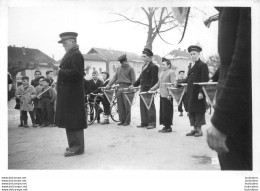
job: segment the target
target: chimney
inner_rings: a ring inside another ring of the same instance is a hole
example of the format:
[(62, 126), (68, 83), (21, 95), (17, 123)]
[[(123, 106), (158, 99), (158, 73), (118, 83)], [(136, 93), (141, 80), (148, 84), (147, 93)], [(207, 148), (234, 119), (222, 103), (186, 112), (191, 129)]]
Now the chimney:
[(26, 55), (25, 48), (26, 47), (22, 47), (22, 54), (25, 55)]

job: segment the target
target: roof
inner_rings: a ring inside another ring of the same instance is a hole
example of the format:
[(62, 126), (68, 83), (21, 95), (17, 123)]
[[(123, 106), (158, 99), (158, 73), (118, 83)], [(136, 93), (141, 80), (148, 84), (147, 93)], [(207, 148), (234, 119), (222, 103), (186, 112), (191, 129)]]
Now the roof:
[(172, 51), (168, 53), (165, 57), (169, 56), (172, 57), (184, 57), (190, 59), (190, 54), (185, 50), (187, 49), (181, 50), (180, 48), (178, 49), (172, 50)]
[(142, 62), (141, 56), (135, 53), (122, 51), (107, 49), (97, 48), (93, 47), (87, 54), (98, 54), (99, 57), (105, 59), (103, 60), (112, 61), (117, 61), (118, 57), (119, 57), (123, 54), (126, 54), (129, 61)]
[(22, 47), (16, 47), (8, 46), (8, 63), (26, 63), (24, 64), (31, 63), (55, 63), (56, 61), (50, 57), (39, 50), (38, 49), (34, 49)]
[(83, 54), (84, 60), (97, 61), (105, 61), (107, 60), (101, 57), (96, 53), (91, 53), (93, 54)]

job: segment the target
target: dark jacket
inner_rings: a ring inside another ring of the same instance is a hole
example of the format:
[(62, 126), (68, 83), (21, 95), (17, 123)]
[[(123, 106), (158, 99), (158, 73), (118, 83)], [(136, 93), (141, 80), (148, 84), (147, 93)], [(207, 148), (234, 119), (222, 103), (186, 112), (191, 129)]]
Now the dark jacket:
[(212, 81), (214, 82), (218, 82), (219, 78), (219, 67), (211, 78)]
[(39, 85), (39, 79), (38, 78), (36, 79), (31, 80), (31, 85), (35, 87)]
[(73, 130), (78, 130), (83, 129), (87, 127), (86, 121), (86, 117), (84, 103), (85, 105), (84, 98), (84, 59), (80, 51), (75, 47), (65, 54), (64, 58), (62, 60), (60, 65), (60, 69), (58, 74), (57, 91), (57, 95), (56, 118), (55, 116), (56, 124), (60, 127), (65, 128)]
[[(189, 68), (186, 80), (185, 81), (187, 84), (186, 98), (187, 100), (188, 112), (196, 112), (205, 113), (206, 111), (206, 97), (202, 89), (202, 86), (198, 85), (196, 85), (193, 83), (208, 82), (209, 78), (208, 76), (209, 72), (208, 73), (208, 68), (207, 64), (203, 62), (199, 59), (199, 60), (195, 62), (194, 66), (191, 69), (189, 65)], [(198, 98), (198, 94), (201, 93), (203, 94), (203, 99), (199, 100)]]
[(158, 81), (158, 66), (156, 65), (151, 61), (148, 65), (146, 69), (142, 71), (142, 72), (137, 80), (133, 85), (134, 87), (141, 86), (141, 91), (149, 91)]
[(85, 94), (96, 93), (94, 94), (99, 93), (99, 87), (101, 87), (103, 83), (104, 82), (99, 79), (98, 78), (96, 84), (93, 79), (90, 80), (85, 80), (84, 84), (85, 88)]
[[(211, 120), (213, 125), (220, 131), (228, 136), (227, 145), (229, 147), (230, 138), (232, 139), (237, 148), (242, 149), (241, 145), (252, 144), (252, 110), (251, 65), (251, 8), (241, 8), (237, 7), (235, 8), (224, 8), (220, 9), (219, 24), (219, 41), (218, 46), (220, 58), (220, 66), (218, 86), (216, 100), (215, 111)], [(251, 152), (249, 148), (247, 152)]]

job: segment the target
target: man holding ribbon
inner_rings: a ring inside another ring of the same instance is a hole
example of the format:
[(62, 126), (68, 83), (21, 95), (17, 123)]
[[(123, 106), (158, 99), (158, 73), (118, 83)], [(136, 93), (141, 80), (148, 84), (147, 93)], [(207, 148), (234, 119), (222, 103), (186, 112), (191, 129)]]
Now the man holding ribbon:
[[(150, 90), (158, 81), (158, 66), (153, 63), (152, 60), (153, 53), (150, 49), (146, 48), (145, 47), (142, 53), (142, 58), (144, 62), (144, 64), (142, 68), (142, 72), (136, 82), (130, 88), (136, 87), (140, 85), (141, 87), (140, 93), (141, 92), (146, 92)], [(146, 108), (144, 101), (140, 98), (140, 106), (141, 120), (141, 124), (136, 127), (140, 128), (144, 128), (151, 129), (156, 128), (156, 110), (155, 105), (153, 100), (150, 109)]]

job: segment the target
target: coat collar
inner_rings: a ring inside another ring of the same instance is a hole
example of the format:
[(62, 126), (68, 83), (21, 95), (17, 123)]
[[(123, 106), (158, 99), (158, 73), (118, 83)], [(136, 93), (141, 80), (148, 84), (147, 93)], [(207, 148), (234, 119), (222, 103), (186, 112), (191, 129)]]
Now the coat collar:
[(200, 62), (200, 58), (198, 61), (197, 60), (193, 66), (192, 68), (191, 66), (191, 62), (189, 65), (188, 71), (188, 75), (195, 70), (196, 70), (196, 69), (198, 66)]

